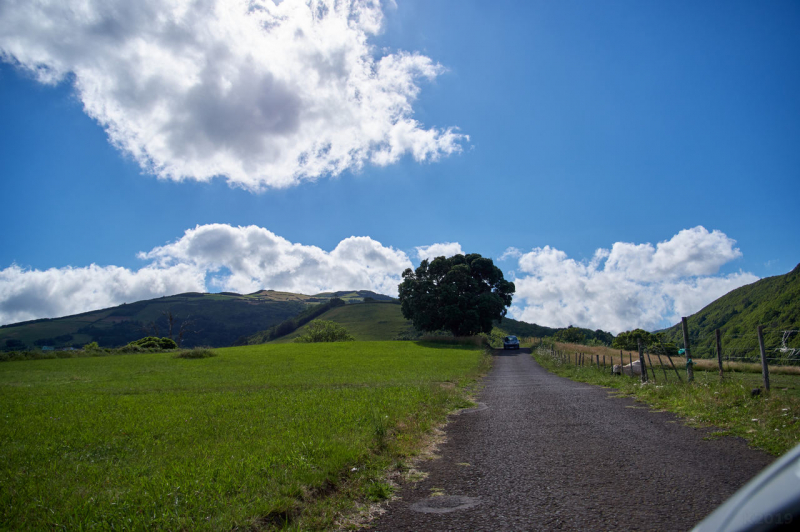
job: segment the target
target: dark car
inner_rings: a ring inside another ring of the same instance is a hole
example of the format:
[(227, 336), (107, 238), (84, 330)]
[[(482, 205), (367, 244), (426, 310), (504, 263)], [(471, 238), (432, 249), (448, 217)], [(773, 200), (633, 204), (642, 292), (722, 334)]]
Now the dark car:
[(520, 349), (519, 342), (516, 336), (510, 335), (512, 336), (507, 336), (503, 338), (504, 349)]

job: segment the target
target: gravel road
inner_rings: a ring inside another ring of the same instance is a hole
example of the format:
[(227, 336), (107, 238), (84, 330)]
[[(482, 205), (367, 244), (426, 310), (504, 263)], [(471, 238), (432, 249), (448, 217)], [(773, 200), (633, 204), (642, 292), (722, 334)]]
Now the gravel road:
[(401, 486), (399, 496), (371, 526), (374, 531), (477, 530), (688, 530), (773, 460), (771, 455), (748, 448), (743, 440), (732, 438), (703, 440), (712, 430), (687, 427), (673, 414), (653, 411), (629, 398), (613, 398), (605, 388), (571, 381), (546, 372), (524, 349), (518, 352), (496, 353), (494, 366), (478, 399), (488, 407), (454, 415), (445, 429), (447, 440), (439, 449), (439, 458), (421, 464), (420, 469), (430, 474), (425, 480)]

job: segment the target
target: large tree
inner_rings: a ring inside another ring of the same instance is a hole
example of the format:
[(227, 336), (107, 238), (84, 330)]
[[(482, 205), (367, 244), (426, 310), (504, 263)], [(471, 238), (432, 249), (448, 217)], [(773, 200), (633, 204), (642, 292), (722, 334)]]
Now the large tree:
[(415, 328), (422, 331), (450, 330), (455, 336), (466, 336), (484, 332), (491, 332), (492, 322), (505, 316), (515, 290), (514, 284), (505, 280), (502, 271), (494, 265), (492, 260), (476, 254), (437, 257), (431, 261), (424, 260), (416, 270), (406, 269), (403, 273), (403, 280), (399, 287), (399, 295), (403, 315), (413, 322)]

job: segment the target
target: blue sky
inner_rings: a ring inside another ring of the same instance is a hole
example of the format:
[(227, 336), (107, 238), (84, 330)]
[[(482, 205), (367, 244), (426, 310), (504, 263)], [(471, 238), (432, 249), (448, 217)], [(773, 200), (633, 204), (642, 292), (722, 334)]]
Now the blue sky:
[[(419, 264), (418, 248), (440, 243), (493, 258), (519, 286), (513, 315), (547, 325), (574, 324), (617, 331), (641, 325), (654, 329), (698, 309), (738, 285), (791, 270), (800, 260), (800, 149), (800, 6), (795, 2), (459, 2), (399, 0), (378, 10), (355, 2), (346, 16), (360, 15), (358, 30), (328, 28), (296, 46), (278, 32), (246, 39), (217, 58), (217, 47), (194, 45), (195, 55), (174, 53), (178, 66), (187, 57), (223, 72), (234, 88), (226, 93), (200, 76), (193, 91), (176, 82), (136, 86), (171, 51), (158, 41), (127, 63), (137, 33), (170, 2), (144, 6), (135, 13), (98, 7), (72, 19), (45, 7), (40, 14), (8, 3), (0, 11), (0, 162), (3, 237), (0, 249), (0, 319), (3, 323), (81, 311), (186, 288), (379, 289), (389, 293), (403, 266)], [(343, 154), (363, 149), (362, 161), (339, 161), (319, 172), (295, 170), (289, 157), (271, 159), (263, 153), (286, 153), (317, 138), (332, 138), (317, 159), (327, 165), (339, 139), (377, 127), (377, 138), (343, 146)], [(338, 80), (363, 90), (363, 95), (392, 95), (408, 106), (403, 112), (329, 93)], [(397, 89), (390, 82), (360, 86), (360, 76), (388, 56), (404, 59), (387, 71), (414, 86)], [(239, 227), (257, 226), (284, 251), (263, 257), (255, 247), (237, 248), (246, 239)], [(180, 19), (187, 33), (218, 27), (211, 11), (195, 20)], [(365, 38), (373, 65), (346, 62), (359, 53), (358, 36)], [(333, 251), (352, 236), (367, 237), (354, 252)], [(335, 49), (354, 52), (320, 64), (313, 58)], [(185, 172), (181, 180), (154, 169), (153, 162)], [(211, 238), (222, 251), (205, 242), (201, 260), (191, 239)], [(216, 164), (229, 174), (214, 178), (202, 172)], [(322, 76), (317, 90), (304, 85), (310, 74)], [(56, 30), (44, 30), (47, 17), (58, 17)], [(392, 132), (397, 123), (407, 124), (406, 137)], [(327, 111), (332, 115), (315, 122), (306, 116)], [(304, 5), (282, 14), (302, 18)], [(253, 53), (258, 69), (241, 58)], [(201, 118), (179, 115), (184, 106)], [(325, 267), (341, 274), (320, 275)], [(285, 54), (265, 53), (270, 46)], [(259, 113), (247, 111), (257, 101)]]

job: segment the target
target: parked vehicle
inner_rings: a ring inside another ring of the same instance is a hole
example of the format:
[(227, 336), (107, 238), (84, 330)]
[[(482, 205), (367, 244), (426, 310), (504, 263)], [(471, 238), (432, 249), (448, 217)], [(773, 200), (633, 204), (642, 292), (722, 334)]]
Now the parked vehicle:
[(504, 337), (503, 341), (504, 345), (504, 349), (520, 349), (518, 337), (512, 335)]

